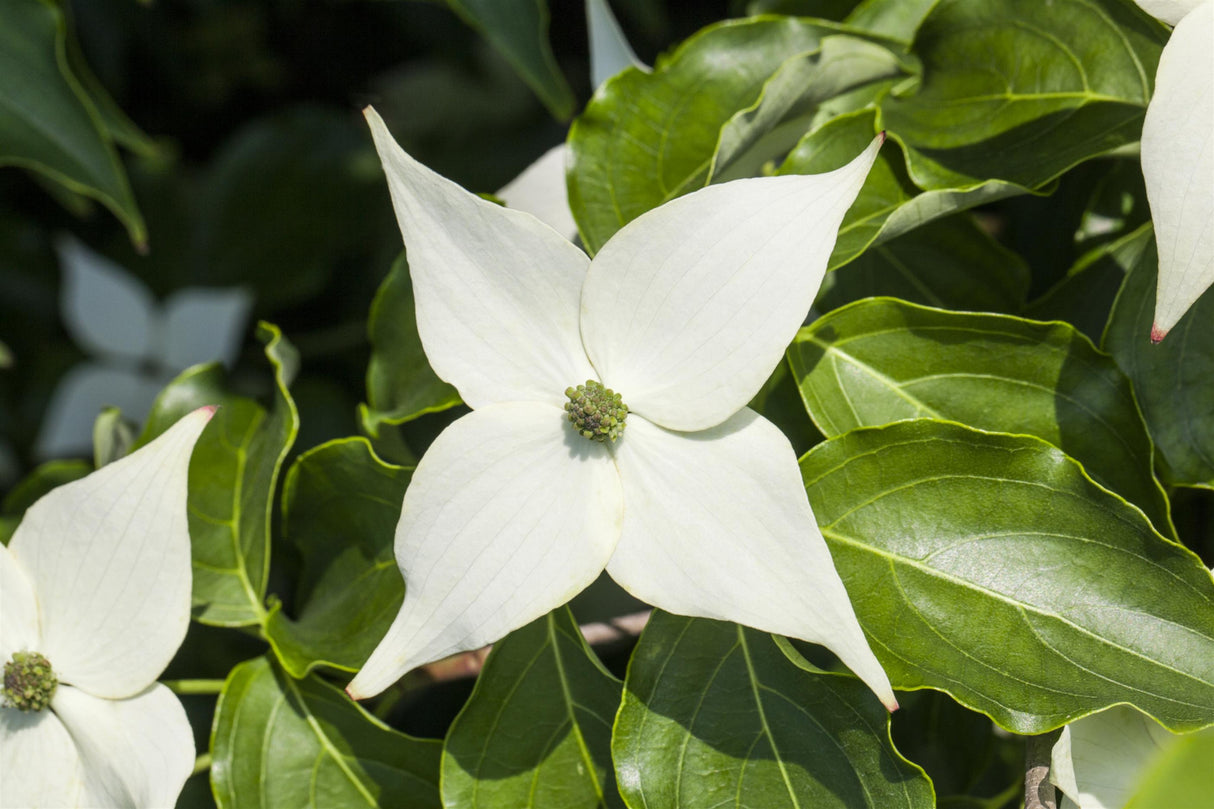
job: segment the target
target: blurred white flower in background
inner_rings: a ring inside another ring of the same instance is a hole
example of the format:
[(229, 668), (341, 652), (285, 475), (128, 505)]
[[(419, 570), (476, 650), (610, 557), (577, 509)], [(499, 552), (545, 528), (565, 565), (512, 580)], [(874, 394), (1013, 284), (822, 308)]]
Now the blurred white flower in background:
[(254, 298), (246, 289), (183, 288), (172, 293), (161, 304), (143, 283), (123, 268), (68, 236), (56, 245), (63, 273), (60, 307), (64, 325), (74, 340), (91, 358), (66, 371), (52, 394), (33, 451), (40, 460), (88, 453), (93, 445), (93, 425), (102, 407), (118, 407), (127, 419), (142, 423), (159, 391), (181, 371), (197, 363), (219, 361), (230, 367), (237, 358)]

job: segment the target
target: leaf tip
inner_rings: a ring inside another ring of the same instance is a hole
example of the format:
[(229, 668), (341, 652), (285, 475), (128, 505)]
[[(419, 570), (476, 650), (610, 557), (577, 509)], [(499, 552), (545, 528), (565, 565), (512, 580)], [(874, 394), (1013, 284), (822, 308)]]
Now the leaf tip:
[(1163, 329), (1157, 322), (1152, 325), (1150, 336), (1151, 343), (1158, 344), (1165, 338), (1169, 330)]

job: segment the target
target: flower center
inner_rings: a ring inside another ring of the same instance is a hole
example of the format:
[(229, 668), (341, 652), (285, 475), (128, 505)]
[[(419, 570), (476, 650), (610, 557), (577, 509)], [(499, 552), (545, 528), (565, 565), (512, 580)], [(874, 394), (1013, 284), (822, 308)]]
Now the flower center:
[(620, 394), (616, 393), (594, 380), (588, 380), (583, 384), (567, 388), (564, 394), (571, 400), (564, 405), (569, 420), (584, 438), (599, 442), (616, 440), (623, 434), (628, 408), (622, 401)]
[(14, 653), (11, 660), (4, 664), (4, 686), (2, 692), (4, 704), (25, 711), (39, 711), (45, 709), (50, 703), (58, 684), (48, 661), (44, 656), (36, 652), (23, 651)]

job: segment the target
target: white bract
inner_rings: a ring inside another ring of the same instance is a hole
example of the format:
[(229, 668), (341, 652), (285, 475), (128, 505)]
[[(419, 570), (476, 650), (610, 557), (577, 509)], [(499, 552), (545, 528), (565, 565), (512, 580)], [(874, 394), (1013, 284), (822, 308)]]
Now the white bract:
[(1175, 27), (1158, 64), (1154, 94), (1147, 108), (1141, 140), (1142, 165), (1158, 245), (1159, 271), (1152, 340), (1159, 343), (1214, 280), (1214, 0), (1137, 0), (1143, 9)]
[(253, 298), (242, 288), (183, 288), (174, 291), (162, 302), (131, 272), (73, 239), (63, 237), (56, 246), (63, 272), (60, 302), (62, 321), (76, 344), (90, 356), (64, 373), (52, 395), (35, 444), (35, 453), (42, 458), (64, 457), (86, 451), (91, 446), (94, 422), (101, 408), (114, 405), (128, 418), (142, 423), (159, 391), (182, 370), (199, 363), (217, 361), (231, 367), (238, 356)]
[[(0, 655), (5, 663), (5, 706), (0, 708), (0, 804), (7, 807), (165, 807), (173, 805), (194, 764), (193, 734), (179, 700), (165, 687), (155, 682), (184, 640), (190, 617), (191, 569), (186, 507), (188, 462), (195, 442), (214, 411), (204, 407), (187, 416), (147, 446), (80, 479), (54, 489), (28, 509), (7, 548), (0, 546)], [(43, 680), (35, 694), (22, 689), (19, 661), (30, 659), (33, 652), (48, 662), (58, 685)]]
[[(394, 546), (406, 585), (405, 601), (391, 628), (347, 690), (357, 699), (378, 693), (413, 667), (490, 643), (568, 601), (605, 570), (638, 599), (678, 614), (727, 620), (829, 646), (893, 710), (897, 703), (883, 671), (869, 648), (808, 503), (794, 450), (778, 428), (745, 406), (772, 372), (803, 320), (822, 280), (841, 220), (858, 193), (880, 146), (880, 138), (850, 164), (829, 174), (746, 179), (708, 187), (667, 203), (624, 226), (592, 260), (533, 216), (485, 201), (425, 168), (400, 149), (373, 110), (366, 110), (407, 248), (419, 334), (432, 367), (474, 409), (440, 434), (418, 465), (406, 494)], [(566, 414), (567, 388), (589, 382), (618, 391), (628, 409), (621, 438), (590, 441)]]

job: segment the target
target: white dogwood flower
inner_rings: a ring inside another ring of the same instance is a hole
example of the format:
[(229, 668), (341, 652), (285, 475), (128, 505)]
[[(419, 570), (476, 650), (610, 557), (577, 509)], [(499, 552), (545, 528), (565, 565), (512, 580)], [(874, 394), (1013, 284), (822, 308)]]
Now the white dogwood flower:
[(882, 139), (846, 166), (829, 174), (745, 179), (708, 187), (669, 202), (623, 227), (592, 260), (535, 217), (482, 200), (416, 162), (397, 145), (374, 110), (366, 110), (406, 245), (422, 345), (437, 375), (454, 385), (473, 412), (455, 421), (433, 442), (412, 476), (395, 536), (395, 554), (407, 584), (403, 608), (348, 690), (356, 699), (376, 694), (413, 667), (492, 642), (568, 601), (605, 570), (637, 598), (674, 613), (729, 621), (826, 645), (892, 709), (897, 705), (887, 679), (866, 641), (808, 503), (794, 450), (779, 429), (746, 406), (784, 354), (820, 286), (841, 220), (862, 186)]
[(28, 509), (7, 547), (0, 546), (0, 654), (5, 662), (3, 704), (0, 708), (0, 804), (17, 807), (160, 807), (173, 805), (194, 765), (193, 733), (177, 696), (156, 681), (183, 641), (190, 619), (191, 567), (186, 505), (188, 463), (195, 442), (214, 411), (203, 407), (183, 419), (147, 446), (82, 478), (52, 490)]
[(1141, 140), (1141, 161), (1158, 245), (1159, 263), (1155, 316), (1150, 339), (1159, 343), (1214, 280), (1214, 43), (1214, 0), (1137, 0), (1142, 9), (1175, 27), (1162, 53), (1157, 70), (1154, 94), (1147, 108)]

